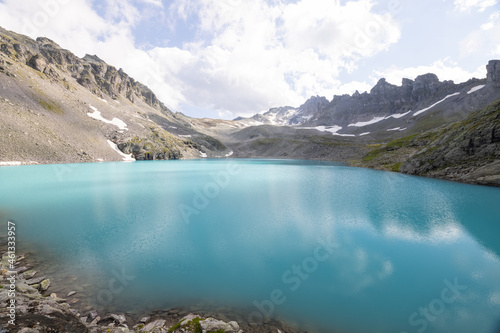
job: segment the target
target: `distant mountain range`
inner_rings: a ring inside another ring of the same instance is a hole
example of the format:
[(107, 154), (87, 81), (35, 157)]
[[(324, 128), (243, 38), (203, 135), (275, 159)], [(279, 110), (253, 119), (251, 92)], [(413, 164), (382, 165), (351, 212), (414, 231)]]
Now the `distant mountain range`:
[(107, 64), (94, 54), (80, 58), (46, 38), (31, 38), (0, 28), (0, 165), (13, 165), (27, 163), (55, 163), (192, 158), (214, 158), (237, 157), (319, 159), (341, 161), (355, 165), (490, 185), (500, 185), (500, 144), (499, 140), (500, 122), (498, 111), (500, 96), (500, 60), (491, 60), (486, 67), (486, 77), (457, 84), (451, 81), (440, 81), (435, 74), (420, 75), (415, 80), (403, 79), (400, 86), (393, 85), (382, 79), (368, 92), (333, 97), (331, 101), (324, 97), (312, 97), (299, 107), (283, 106), (249, 118), (238, 118), (232, 121), (213, 119), (196, 119), (169, 110), (148, 87), (134, 80), (122, 70)]
[(418, 76), (415, 80), (403, 79), (401, 86), (392, 85), (383, 78), (368, 92), (361, 93), (357, 92), (351, 95), (334, 96), (331, 101), (319, 96), (312, 97), (299, 107), (286, 106), (273, 108), (262, 114), (257, 114), (250, 118), (240, 118), (234, 119), (254, 126), (266, 125), (293, 126), (297, 128), (313, 128), (339, 136), (361, 136), (370, 135), (376, 137), (384, 136), (384, 131), (410, 132), (414, 128), (422, 130), (422, 121), (432, 114), (433, 120), (429, 127), (434, 127), (464, 119), (470, 112), (484, 107), (500, 97), (500, 91), (496, 88), (500, 81), (500, 75), (496, 72), (500, 65), (500, 61), (491, 61), (487, 67), (487, 79), (471, 79), (464, 83), (456, 84), (452, 81), (441, 82), (436, 75), (431, 73)]

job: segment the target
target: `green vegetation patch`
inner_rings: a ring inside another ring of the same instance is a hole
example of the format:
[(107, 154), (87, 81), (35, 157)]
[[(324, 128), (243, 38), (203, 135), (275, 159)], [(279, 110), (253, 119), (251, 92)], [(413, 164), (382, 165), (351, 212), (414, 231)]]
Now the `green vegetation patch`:
[(168, 329), (168, 332), (173, 332), (183, 327), (187, 328), (190, 332), (197, 333), (202, 333), (203, 331), (200, 322), (203, 319), (199, 318), (195, 318), (186, 323), (183, 322), (185, 321), (181, 321), (174, 325)]
[(391, 170), (395, 172), (399, 172), (400, 168), (402, 164), (402, 162), (398, 162), (398, 163), (393, 164), (391, 168)]
[(49, 111), (60, 115), (64, 114), (64, 110), (56, 103), (53, 101), (49, 99), (48, 100), (48, 101), (43, 99), (39, 99), (38, 102), (40, 106)]

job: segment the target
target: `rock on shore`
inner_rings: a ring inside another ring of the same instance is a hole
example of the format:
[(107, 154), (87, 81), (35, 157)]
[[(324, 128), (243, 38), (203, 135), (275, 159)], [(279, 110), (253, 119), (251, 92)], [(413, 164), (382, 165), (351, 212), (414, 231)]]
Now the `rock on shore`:
[[(0, 262), (0, 333), (40, 333), (44, 332), (99, 333), (125, 333), (129, 332), (146, 333), (160, 333), (164, 332), (183, 333), (207, 333), (212, 332), (243, 333), (238, 323), (234, 321), (226, 322), (213, 318), (207, 318), (194, 314), (189, 314), (178, 321), (170, 317), (152, 319), (148, 316), (141, 319), (139, 323), (130, 325), (123, 314), (109, 314), (101, 316), (94, 310), (90, 311), (90, 315), (83, 316), (70, 306), (66, 300), (54, 293), (50, 293), (50, 281), (28, 266), (22, 266), (23, 257), (18, 257), (15, 271), (9, 271), (9, 257), (5, 253)], [(15, 299), (15, 325), (9, 324), (11, 311), (9, 307), (11, 299)], [(12, 281), (11, 277), (15, 277), (15, 287)], [(11, 297), (14, 292), (16, 297)]]

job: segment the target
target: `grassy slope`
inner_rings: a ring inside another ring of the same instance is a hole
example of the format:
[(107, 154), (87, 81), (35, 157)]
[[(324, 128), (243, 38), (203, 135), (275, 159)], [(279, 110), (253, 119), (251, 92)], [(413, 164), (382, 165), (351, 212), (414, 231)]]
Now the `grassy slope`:
[(435, 177), (472, 183), (500, 186), (500, 99), (485, 108), (473, 113), (466, 119), (451, 125), (394, 140), (386, 144), (371, 145), (372, 150), (359, 161), (352, 162), (353, 165), (425, 176)]

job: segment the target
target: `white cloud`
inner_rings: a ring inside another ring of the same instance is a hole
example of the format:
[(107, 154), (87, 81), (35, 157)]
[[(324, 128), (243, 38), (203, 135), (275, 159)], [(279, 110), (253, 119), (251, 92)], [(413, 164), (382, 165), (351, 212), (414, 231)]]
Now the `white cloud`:
[(494, 12), (496, 13), (491, 14), (488, 22), (482, 25), (481, 24), (481, 29), (486, 31), (489, 30), (493, 29), (495, 26), (495, 25), (500, 17), (500, 12)]
[(498, 3), (498, 0), (455, 0), (454, 3), (456, 9), (460, 11), (471, 11), (472, 9), (476, 9), (480, 12), (482, 12), (486, 10), (486, 9), (495, 5)]
[(395, 66), (379, 71), (374, 71), (375, 75), (372, 79), (383, 77), (389, 82), (396, 85), (400, 85), (403, 78), (413, 79), (417, 76), (427, 73), (435, 73), (441, 81), (446, 80), (452, 80), (456, 83), (464, 82), (473, 77), (480, 78), (486, 78), (486, 71), (485, 66), (481, 66), (473, 72), (470, 72), (463, 69), (456, 63), (447, 58), (445, 59), (438, 60), (429, 65), (424, 65), (420, 66), (403, 68)]
[(496, 12), (489, 16), (489, 21), (481, 26), (481, 28), (471, 32), (459, 42), (461, 55), (468, 55), (480, 52), (490, 57), (496, 57), (500, 55), (499, 48), (500, 50), (500, 12)]
[(342, 6), (339, 1), (317, 0), (300, 1), (288, 4), (279, 3), (271, 4), (265, 1), (241, 2), (237, 0), (217, 2), (201, 0), (199, 9), (190, 2), (179, 2), (173, 10), (180, 13), (184, 20), (196, 14), (200, 19), (198, 27), (200, 37), (205, 35), (205, 40), (187, 45), (185, 50), (189, 52), (191, 61), (185, 65), (182, 71), (184, 86), (183, 94), (188, 101), (200, 100), (208, 107), (212, 107), (220, 111), (231, 111), (235, 113), (258, 112), (271, 106), (299, 104), (312, 95), (330, 95), (342, 85), (337, 78), (340, 70), (353, 70), (357, 61), (385, 50), (400, 38), (399, 27), (390, 14), (374, 14), (372, 2), (367, 0), (351, 1)]
[(148, 4), (162, 8), (163, 8), (163, 5), (161, 0), (141, 0), (143, 3)]

